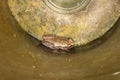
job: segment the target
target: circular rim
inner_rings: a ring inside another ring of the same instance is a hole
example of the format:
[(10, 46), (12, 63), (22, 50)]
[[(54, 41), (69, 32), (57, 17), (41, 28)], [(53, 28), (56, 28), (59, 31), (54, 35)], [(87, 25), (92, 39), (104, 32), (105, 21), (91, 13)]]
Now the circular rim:
[(72, 7), (66, 8), (60, 6), (55, 4), (56, 3), (52, 2), (52, 0), (43, 0), (44, 3), (51, 9), (59, 13), (65, 13), (63, 14), (67, 13), (71, 14), (69, 13), (74, 13), (79, 11), (83, 9), (89, 4), (90, 0), (83, 0), (82, 2), (78, 3), (77, 4), (77, 5)]

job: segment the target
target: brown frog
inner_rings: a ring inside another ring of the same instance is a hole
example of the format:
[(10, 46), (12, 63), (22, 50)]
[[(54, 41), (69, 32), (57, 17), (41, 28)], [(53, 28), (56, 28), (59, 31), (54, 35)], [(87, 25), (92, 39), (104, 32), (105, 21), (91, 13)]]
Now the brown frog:
[(46, 46), (47, 47), (51, 48), (52, 49), (56, 49), (59, 50), (57, 49), (63, 50), (67, 50), (71, 49), (74, 45), (74, 43), (73, 39), (69, 38), (63, 37), (52, 35), (43, 35), (43, 37), (42, 44)]

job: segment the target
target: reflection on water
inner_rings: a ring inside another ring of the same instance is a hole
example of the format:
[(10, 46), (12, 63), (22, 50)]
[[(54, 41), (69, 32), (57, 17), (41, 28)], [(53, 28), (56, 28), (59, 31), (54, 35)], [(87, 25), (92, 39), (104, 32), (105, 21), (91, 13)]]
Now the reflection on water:
[(119, 26), (113, 35), (102, 44), (101, 44), (95, 48), (93, 48), (87, 51), (80, 51), (75, 53), (77, 54), (63, 56), (65, 55), (47, 55), (51, 53), (52, 52), (47, 52), (41, 47), (35, 46), (39, 43), (36, 42), (28, 35), (23, 31), (19, 28), (19, 26), (15, 20), (8, 8), (6, 4), (7, 0), (1, 0), (0, 3), (0, 80), (119, 80), (120, 78), (120, 36), (119, 38), (120, 32), (120, 27), (118, 23), (120, 23), (120, 19), (116, 25), (117, 26)]

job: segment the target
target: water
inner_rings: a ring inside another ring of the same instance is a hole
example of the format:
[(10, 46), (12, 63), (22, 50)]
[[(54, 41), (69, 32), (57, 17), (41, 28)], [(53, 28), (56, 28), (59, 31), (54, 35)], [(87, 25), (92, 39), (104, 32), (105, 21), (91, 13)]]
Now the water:
[(115, 30), (114, 34), (102, 44), (94, 48), (90, 49), (86, 51), (80, 51), (75, 53), (77, 54), (67, 55), (55, 55), (50, 52), (45, 51), (45, 50), (40, 47), (38, 47), (36, 42), (27, 34), (20, 27), (15, 20), (7, 6), (7, 0), (0, 0), (0, 80), (120, 80), (120, 36), (119, 38), (120, 32), (120, 19), (118, 22), (115, 26), (118, 26), (117, 30)]

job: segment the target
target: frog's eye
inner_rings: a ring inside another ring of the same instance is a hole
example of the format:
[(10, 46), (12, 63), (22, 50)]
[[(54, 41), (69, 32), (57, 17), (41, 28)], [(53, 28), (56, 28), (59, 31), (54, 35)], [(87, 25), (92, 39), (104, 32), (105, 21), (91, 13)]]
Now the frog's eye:
[(69, 38), (69, 43), (73, 45), (74, 43), (73, 39), (71, 38)]

